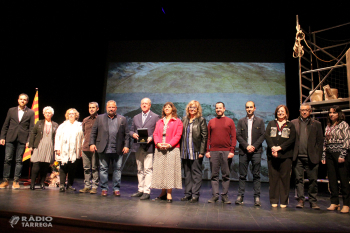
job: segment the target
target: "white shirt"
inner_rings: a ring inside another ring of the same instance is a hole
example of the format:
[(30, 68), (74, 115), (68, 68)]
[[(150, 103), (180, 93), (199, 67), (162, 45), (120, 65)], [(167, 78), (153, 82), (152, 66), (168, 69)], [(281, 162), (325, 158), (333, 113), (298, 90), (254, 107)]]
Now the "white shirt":
[(252, 129), (254, 114), (251, 118), (247, 117), (248, 129), (248, 138), (247, 142), (249, 146), (250, 145), (252, 144)]
[(20, 123), (21, 121), (21, 120), (24, 114), (24, 110), (27, 108), (21, 109), (19, 106), (18, 108), (18, 118)]

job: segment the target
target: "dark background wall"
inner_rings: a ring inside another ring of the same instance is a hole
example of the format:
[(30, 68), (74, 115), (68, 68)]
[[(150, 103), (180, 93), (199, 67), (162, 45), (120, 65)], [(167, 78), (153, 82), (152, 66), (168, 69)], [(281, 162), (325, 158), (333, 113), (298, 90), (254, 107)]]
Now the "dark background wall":
[[(254, 53), (254, 49), (265, 51), (267, 57), (271, 53), (285, 54), (280, 58), (286, 65), (287, 104), (291, 112), (291, 118), (298, 117), (298, 72), (297, 59), (292, 59), (292, 52), (295, 36), (296, 15), (298, 15), (303, 29), (317, 30), (349, 22), (346, 12), (348, 8), (345, 1), (340, 2), (314, 5), (310, 3), (296, 5), (293, 1), (276, 4), (264, 2), (258, 4), (251, 2), (235, 4), (234, 1), (205, 3), (201, 2), (160, 1), (150, 4), (133, 2), (129, 3), (101, 3), (82, 1), (72, 1), (68, 3), (41, 1), (33, 2), (29, 1), (17, 2), (0, 3), (0, 23), (1, 27), (0, 46), (0, 98), (2, 105), (0, 112), (0, 126), (4, 120), (9, 107), (16, 106), (19, 93), (27, 93), (30, 97), (28, 106), (30, 107), (35, 93), (35, 88), (39, 88), (39, 108), (50, 105), (55, 109), (54, 121), (61, 123), (64, 119), (64, 113), (68, 108), (75, 107), (81, 114), (81, 119), (88, 115), (88, 102), (92, 101), (103, 102), (103, 90), (109, 41), (124, 43), (130, 41), (144, 43), (148, 41), (166, 41), (170, 40), (181, 41), (204, 41), (236, 40), (238, 46), (249, 40), (272, 41), (245, 48), (247, 53)], [(181, 48), (182, 57), (192, 57), (191, 49)], [(2, 177), (2, 167), (4, 155), (4, 147), (0, 147), (0, 172)], [(164, 54), (174, 53), (174, 48), (166, 47)], [(213, 52), (215, 60), (220, 58), (220, 54)], [(273, 41), (278, 41), (275, 47), (282, 51), (274, 50)], [(350, 32), (342, 32), (341, 39)], [(212, 48), (211, 44), (204, 44), (204, 47)], [(23, 175), (28, 169), (24, 168)], [(129, 54), (131, 60), (134, 55)], [(230, 56), (224, 59), (230, 60)], [(144, 52), (141, 48), (140, 53)]]

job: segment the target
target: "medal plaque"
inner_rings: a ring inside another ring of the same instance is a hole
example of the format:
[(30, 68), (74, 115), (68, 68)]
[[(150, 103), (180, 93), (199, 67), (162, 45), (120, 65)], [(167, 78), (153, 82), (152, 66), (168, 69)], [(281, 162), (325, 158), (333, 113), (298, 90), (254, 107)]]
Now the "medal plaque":
[(137, 130), (139, 137), (137, 141), (137, 143), (143, 144), (147, 144), (148, 134), (148, 129), (146, 128), (141, 128), (137, 129)]

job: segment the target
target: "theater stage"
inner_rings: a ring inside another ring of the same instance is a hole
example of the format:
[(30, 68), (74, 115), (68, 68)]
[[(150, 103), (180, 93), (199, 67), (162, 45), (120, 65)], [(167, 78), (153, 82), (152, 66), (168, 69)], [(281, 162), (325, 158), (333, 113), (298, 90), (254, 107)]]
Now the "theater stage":
[[(201, 190), (201, 197), (199, 203), (180, 202), (180, 199), (183, 195), (183, 190), (173, 190), (173, 203), (147, 201), (143, 201), (129, 196), (137, 190), (137, 177), (122, 177), (121, 197), (114, 197), (110, 190), (107, 197), (100, 196), (100, 192), (96, 195), (80, 193), (77, 191), (73, 193), (68, 192), (62, 193), (58, 192), (58, 188), (49, 188), (45, 190), (38, 189), (34, 191), (22, 186), (20, 190), (5, 189), (0, 191), (0, 214), (1, 232), (39, 232), (43, 231), (58, 232), (113, 232), (201, 232), (250, 231), (269, 232), (273, 231), (284, 232), (350, 232), (350, 214), (342, 214), (338, 211), (327, 211), (326, 209), (329, 205), (329, 194), (325, 191), (320, 194), (319, 201), (320, 210), (311, 210), (307, 202), (304, 209), (295, 209), (297, 202), (294, 197), (294, 189), (290, 193), (290, 203), (287, 209), (271, 208), (268, 198), (268, 183), (262, 183), (261, 207), (255, 207), (253, 203), (253, 192), (252, 183), (247, 183), (246, 197), (243, 205), (239, 206), (234, 204), (237, 194), (238, 182), (231, 182), (229, 197), (233, 204), (229, 205), (219, 202), (212, 204), (206, 202), (211, 196), (211, 187), (209, 181), (204, 181)], [(33, 218), (47, 216), (52, 217), (52, 221), (46, 221), (46, 224), (51, 223), (53, 227), (29, 227), (29, 220), (32, 214)], [(83, 187), (83, 179), (77, 179), (74, 186), (79, 190)], [(20, 216), (17, 223), (12, 221), (13, 229), (9, 221), (14, 216)], [(151, 198), (155, 198), (159, 194), (159, 190), (152, 190)], [(27, 222), (23, 221), (22, 217), (27, 217)]]

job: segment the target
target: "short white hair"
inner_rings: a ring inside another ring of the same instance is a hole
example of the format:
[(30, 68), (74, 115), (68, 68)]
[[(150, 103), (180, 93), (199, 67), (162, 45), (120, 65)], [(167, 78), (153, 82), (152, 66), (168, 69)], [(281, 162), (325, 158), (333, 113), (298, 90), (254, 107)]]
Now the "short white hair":
[(44, 107), (43, 112), (44, 115), (46, 113), (44, 112), (48, 110), (52, 112), (52, 115), (54, 115), (54, 109), (50, 106), (46, 106), (48, 107)]
[(141, 101), (141, 104), (143, 100), (148, 100), (150, 105), (151, 103), (151, 99), (147, 97), (145, 99), (144, 97)]
[(110, 100), (105, 104), (108, 105), (110, 103), (114, 103), (117, 107), (117, 105), (116, 101), (112, 100)]

